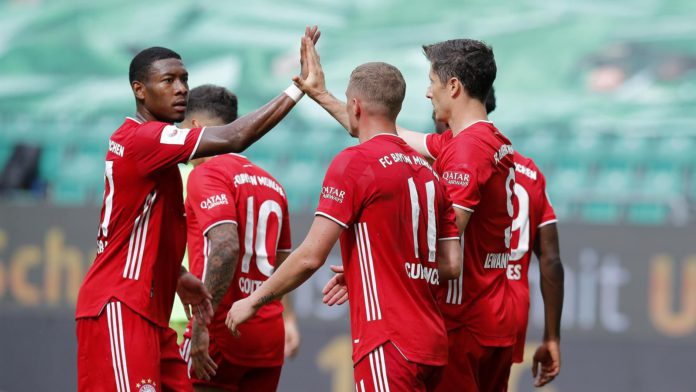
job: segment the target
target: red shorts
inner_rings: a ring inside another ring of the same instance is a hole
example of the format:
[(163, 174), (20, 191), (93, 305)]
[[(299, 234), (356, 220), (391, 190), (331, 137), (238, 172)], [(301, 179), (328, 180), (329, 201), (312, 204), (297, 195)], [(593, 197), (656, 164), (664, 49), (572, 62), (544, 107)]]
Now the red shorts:
[(273, 392), (277, 390), (282, 368), (282, 366), (262, 367), (254, 367), (241, 365), (232, 363), (225, 359), (221, 352), (211, 344), (209, 352), (211, 357), (218, 367), (215, 375), (210, 381), (198, 379), (195, 373), (191, 368), (190, 347), (190, 338), (185, 338), (180, 347), (180, 352), (184, 359), (188, 364), (188, 371), (193, 385), (210, 387), (235, 392)]
[(443, 372), (440, 383), (437, 387), (436, 392), (464, 391), (469, 392), (498, 392), (506, 390), (512, 362), (513, 346), (501, 347), (493, 347), (481, 346), (473, 335), (464, 326), (448, 332), (449, 348), (449, 361)]
[(430, 366), (408, 361), (391, 342), (387, 342), (374, 350), (360, 360), (354, 367), (355, 390), (359, 392), (414, 391), (418, 392), (433, 391), (439, 380), (442, 370), (442, 366)]
[(526, 323), (524, 327), (519, 329), (517, 334), (516, 341), (513, 347), (513, 354), (512, 358), (514, 363), (522, 363), (524, 359), (524, 353), (526, 338)]
[(192, 387), (186, 373), (186, 363), (182, 360), (176, 344), (177, 334), (172, 329), (160, 327), (139, 315), (117, 301), (111, 301), (98, 317), (77, 319), (78, 365), (78, 390), (93, 392), (119, 392), (192, 391)]

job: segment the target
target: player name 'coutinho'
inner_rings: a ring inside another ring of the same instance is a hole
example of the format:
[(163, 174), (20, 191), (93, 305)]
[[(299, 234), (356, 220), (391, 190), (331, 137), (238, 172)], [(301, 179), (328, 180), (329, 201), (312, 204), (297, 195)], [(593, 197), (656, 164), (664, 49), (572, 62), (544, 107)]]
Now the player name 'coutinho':
[(263, 176), (251, 175), (247, 173), (242, 173), (234, 176), (234, 186), (237, 187), (241, 185), (247, 184), (251, 184), (255, 186), (261, 185), (272, 189), (282, 196), (284, 197), (284, 191), (280, 185), (270, 178)]

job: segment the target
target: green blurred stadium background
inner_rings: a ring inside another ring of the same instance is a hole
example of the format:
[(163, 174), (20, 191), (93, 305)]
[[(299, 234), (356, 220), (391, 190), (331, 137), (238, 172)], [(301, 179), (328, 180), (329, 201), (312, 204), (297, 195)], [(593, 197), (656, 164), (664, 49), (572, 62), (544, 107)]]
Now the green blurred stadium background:
[[(547, 176), (550, 196), (562, 224), (564, 248), (583, 250), (567, 232), (585, 245), (594, 232), (625, 239), (599, 248), (599, 252), (618, 254), (640, 246), (641, 238), (673, 240), (670, 246), (655, 245), (675, 259), (683, 258), (684, 271), (691, 272), (669, 292), (683, 297), (673, 307), (681, 307), (688, 327), (685, 333), (653, 339), (657, 345), (684, 344), (694, 350), (696, 343), (696, 281), (693, 243), (696, 184), (696, 2), (686, 0), (546, 1), (535, 0), (411, 1), (383, 0), (215, 1), (0, 1), (0, 173), (11, 171), (12, 154), (18, 144), (40, 148), (36, 177), (23, 189), (4, 189), (0, 197), (0, 308), (0, 316), (14, 325), (49, 314), (71, 334), (72, 293), (53, 304), (40, 300), (37, 306), (24, 304), (14, 290), (13, 257), (25, 242), (40, 244), (51, 225), (85, 252), (83, 264), (87, 266), (103, 190), (103, 162), (108, 137), (127, 115), (134, 115), (134, 104), (127, 77), (128, 62), (140, 49), (157, 44), (180, 52), (189, 70), (191, 87), (206, 83), (224, 84), (240, 97), (240, 114), (247, 113), (279, 94), (297, 71), (299, 39), (306, 24), (318, 24), (323, 32), (319, 47), (329, 87), (338, 97), (342, 96), (351, 69), (364, 62), (377, 60), (392, 63), (402, 70), (408, 84), (406, 100), (398, 122), (407, 128), (431, 131), (431, 102), (425, 98), (428, 64), (419, 47), (424, 44), (457, 37), (481, 38), (493, 46), (499, 69), (495, 85), (499, 108), (491, 117), (519, 151), (535, 159)], [(276, 176), (287, 189), (293, 216), (299, 217), (293, 240), (299, 243), (316, 201), (325, 168), (333, 155), (355, 142), (317, 105), (305, 98), (282, 123), (245, 153)], [(5, 357), (0, 349), (0, 391), (21, 391), (25, 385), (49, 385), (29, 380), (37, 369), (9, 373), (7, 365), (17, 359)], [(62, 368), (59, 391), (74, 388), (74, 363), (46, 364)], [(651, 264), (647, 258), (628, 267), (633, 277), (647, 275)], [(685, 375), (670, 390), (696, 390), (694, 375)], [(322, 369), (321, 359), (300, 357), (297, 369)], [(327, 331), (347, 331), (344, 313)], [(584, 390), (560, 378), (556, 390)], [(5, 346), (15, 330), (7, 326), (0, 339)], [(631, 292), (640, 293), (654, 280), (647, 278)], [(629, 308), (643, 306), (644, 299), (627, 299)], [(24, 229), (37, 240), (16, 239)], [(611, 342), (612, 336), (597, 332), (596, 340)], [(78, 223), (46, 219), (53, 214)], [(568, 257), (571, 268), (583, 261)], [(41, 285), (49, 278), (31, 276)], [(343, 390), (333, 378), (332, 391)], [(569, 367), (581, 365), (571, 359), (564, 363)], [(283, 390), (298, 390), (288, 381)], [(606, 390), (647, 390), (632, 387)], [(626, 374), (640, 374), (640, 366)], [(25, 347), (30, 358), (33, 347)]]

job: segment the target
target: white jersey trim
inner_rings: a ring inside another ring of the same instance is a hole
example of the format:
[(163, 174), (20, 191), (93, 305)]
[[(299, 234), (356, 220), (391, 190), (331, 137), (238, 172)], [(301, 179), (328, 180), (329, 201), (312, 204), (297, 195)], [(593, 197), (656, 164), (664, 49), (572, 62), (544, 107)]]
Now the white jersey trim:
[(458, 240), (461, 238), (459, 237), (442, 237), (444, 238), (439, 238), (438, 241), (454, 240)]
[(553, 219), (551, 220), (550, 220), (543, 222), (537, 226), (537, 228), (541, 228), (542, 227), (550, 224), (557, 223), (558, 221), (557, 219)]
[(276, 252), (290, 253), (292, 252), (292, 248), (290, 249), (277, 249)]
[(455, 204), (453, 202), (452, 206), (456, 208), (457, 208), (470, 212), (474, 213), (474, 209), (462, 206), (463, 205)]
[(341, 221), (330, 215), (323, 212), (316, 211), (315, 214), (316, 215), (322, 216), (331, 220), (343, 227), (344, 229), (348, 229), (350, 227), (349, 226)]
[(206, 235), (208, 231), (217, 226), (222, 224), (229, 223), (233, 224), (238, 225), (238, 222), (234, 220), (219, 220), (221, 221), (217, 221), (209, 225), (203, 232), (203, 236), (205, 236)]
[(192, 160), (194, 158), (193, 157), (197, 151), (200, 143), (202, 139), (203, 133), (205, 132), (206, 128), (207, 127), (203, 127), (200, 132), (196, 143), (193, 149), (191, 154), (188, 159), (188, 161)]

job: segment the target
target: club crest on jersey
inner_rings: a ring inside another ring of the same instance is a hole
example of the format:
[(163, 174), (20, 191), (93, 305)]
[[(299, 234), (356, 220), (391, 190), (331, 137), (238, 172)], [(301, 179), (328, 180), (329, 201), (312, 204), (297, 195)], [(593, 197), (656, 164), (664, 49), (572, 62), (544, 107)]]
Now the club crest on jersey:
[(442, 178), (446, 180), (448, 184), (453, 185), (464, 187), (468, 187), (470, 180), (470, 174), (456, 171), (447, 171), (443, 173)]
[(203, 209), (211, 209), (221, 205), (225, 205), (229, 204), (226, 194), (220, 194), (218, 195), (210, 196), (205, 200), (200, 203), (200, 207)]
[(332, 200), (341, 203), (344, 201), (345, 191), (339, 189), (334, 187), (328, 186), (323, 186), (321, 197), (323, 198)]
[(156, 386), (157, 386), (156, 382), (155, 382), (150, 379), (144, 380), (146, 379), (141, 379), (141, 381), (135, 385), (138, 391), (139, 392), (155, 392), (157, 391)]

